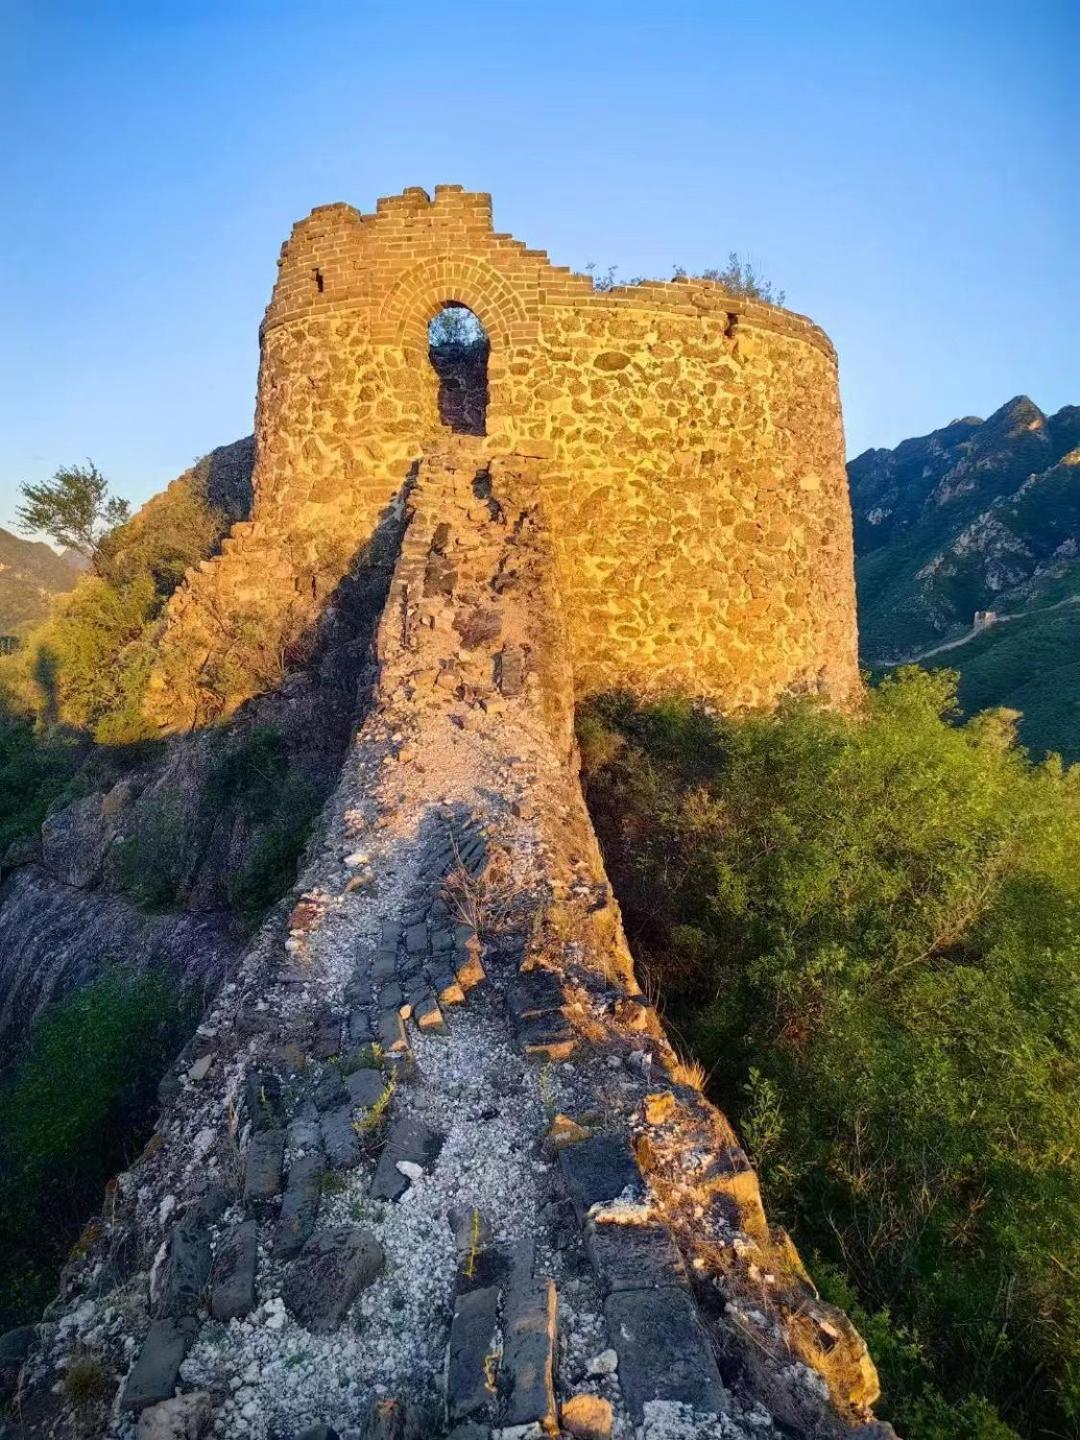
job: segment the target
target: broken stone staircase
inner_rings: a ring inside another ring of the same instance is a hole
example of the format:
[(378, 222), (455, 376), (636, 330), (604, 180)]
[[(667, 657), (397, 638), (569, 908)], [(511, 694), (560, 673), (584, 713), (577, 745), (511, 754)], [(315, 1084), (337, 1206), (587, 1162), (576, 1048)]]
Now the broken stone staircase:
[[(403, 500), (409, 521), (376, 644), (374, 699), (323, 819), (290, 914), (267, 922), (163, 1086), (160, 1125), (142, 1157), (116, 1181), (22, 1367), (18, 1435), (95, 1433), (120, 1437), (219, 1436), (265, 1440), (580, 1437), (867, 1437), (892, 1433), (871, 1419), (877, 1379), (864, 1345), (843, 1315), (819, 1301), (786, 1235), (767, 1226), (755, 1177), (730, 1128), (668, 1043), (656, 1013), (641, 994), (576, 776), (572, 678), (534, 458), (486, 455), (484, 439), (461, 436), (425, 456)], [(96, 1416), (81, 1413), (64, 1378), (90, 1355), (107, 1382)]]

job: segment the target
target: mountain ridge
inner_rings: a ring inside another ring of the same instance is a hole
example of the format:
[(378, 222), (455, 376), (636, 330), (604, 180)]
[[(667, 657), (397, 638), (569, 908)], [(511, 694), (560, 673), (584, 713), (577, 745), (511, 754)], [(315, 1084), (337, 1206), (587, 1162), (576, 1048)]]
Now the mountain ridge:
[[(1066, 692), (1050, 697), (1047, 677), (1080, 652), (1080, 612), (1067, 602), (1080, 597), (1080, 407), (1069, 405), (1048, 416), (1028, 396), (1017, 395), (984, 420), (968, 416), (890, 449), (869, 449), (849, 463), (859, 605), (861, 658), (870, 668), (935, 657), (933, 663), (961, 670), (960, 700), (965, 710), (1000, 703), (1025, 711), (1022, 736), (1032, 748), (1075, 753), (1079, 716), (1073, 712), (1073, 682), (1060, 675)], [(1048, 727), (1042, 720), (1049, 706), (1057, 717)]]
[(67, 555), (58, 553), (46, 542), (23, 539), (0, 525), (0, 635), (19, 634), (46, 617), (53, 596), (71, 590), (79, 578), (80, 568)]

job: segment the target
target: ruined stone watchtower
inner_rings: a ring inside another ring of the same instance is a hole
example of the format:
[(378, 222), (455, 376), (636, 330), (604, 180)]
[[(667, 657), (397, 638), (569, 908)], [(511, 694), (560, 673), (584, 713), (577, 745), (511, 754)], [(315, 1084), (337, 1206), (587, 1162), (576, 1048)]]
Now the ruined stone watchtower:
[(285, 606), (317, 609), (394, 503), (418, 458), (440, 436), (439, 378), (429, 358), (428, 324), (445, 305), (467, 306), (488, 336), (486, 442), (489, 454), (535, 456), (570, 635), (577, 694), (627, 684), (640, 691), (679, 687), (733, 708), (771, 703), (786, 692), (816, 691), (846, 703), (858, 684), (851, 530), (834, 351), (823, 332), (801, 316), (694, 279), (633, 284), (598, 293), (590, 281), (492, 228), (490, 196), (441, 185), (432, 199), (418, 187), (379, 201), (373, 215), (342, 204), (320, 207), (296, 226), (281, 252), (278, 280), (261, 330), (254, 515), (173, 599), (154, 705), (165, 718), (197, 720), (244, 697), (193, 693), (190, 676), (217, 642), (209, 618), (241, 608), (273, 626)]

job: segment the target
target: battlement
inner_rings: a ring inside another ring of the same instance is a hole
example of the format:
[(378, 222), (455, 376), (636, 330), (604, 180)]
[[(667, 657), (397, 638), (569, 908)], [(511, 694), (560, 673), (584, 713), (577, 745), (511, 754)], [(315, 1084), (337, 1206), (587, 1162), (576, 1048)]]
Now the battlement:
[[(465, 247), (493, 252), (493, 263), (512, 287), (520, 287), (531, 303), (534, 320), (546, 306), (568, 301), (601, 311), (615, 309), (657, 310), (690, 315), (720, 312), (750, 326), (802, 339), (836, 360), (828, 335), (806, 317), (776, 305), (731, 294), (718, 282), (687, 276), (668, 281), (650, 279), (597, 292), (589, 276), (550, 263), (547, 251), (529, 247), (508, 233), (493, 231), (491, 195), (452, 185), (436, 185), (433, 199), (421, 187), (409, 187), (399, 195), (379, 198), (374, 214), (365, 215), (345, 203), (316, 207), (308, 217), (296, 224), (280, 255), (282, 274), (263, 323), (266, 328), (303, 315), (365, 304), (365, 270), (397, 252), (417, 261), (426, 249), (433, 256), (460, 256)], [(313, 264), (322, 272), (323, 288), (310, 284)], [(474, 297), (484, 303), (479, 290)]]
[(448, 304), (471, 309), (487, 334), (485, 429), (491, 453), (530, 456), (542, 461), (540, 499), (553, 535), (561, 594), (569, 617), (576, 694), (627, 685), (641, 692), (680, 688), (730, 708), (767, 705), (792, 692), (824, 693), (842, 705), (858, 694), (852, 543), (835, 354), (826, 334), (805, 317), (690, 277), (596, 290), (590, 280), (493, 227), (491, 196), (441, 184), (432, 197), (416, 186), (378, 201), (372, 214), (342, 203), (319, 207), (296, 225), (281, 252), (278, 277), (262, 326), (253, 535), (192, 581), (171, 607), (158, 694), (163, 719), (190, 721), (206, 709), (175, 700), (191, 672), (190, 652), (205, 653), (215, 642), (205, 609), (227, 610), (236, 596), (262, 607), (261, 625), (286, 605), (319, 604), (400, 493), (419, 456), (446, 432), (441, 377), (429, 357), (428, 324)]

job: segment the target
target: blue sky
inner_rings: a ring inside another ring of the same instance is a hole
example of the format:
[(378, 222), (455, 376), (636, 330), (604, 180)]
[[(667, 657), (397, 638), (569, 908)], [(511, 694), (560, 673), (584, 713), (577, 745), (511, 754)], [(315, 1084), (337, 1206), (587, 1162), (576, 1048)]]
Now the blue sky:
[(0, 152), (0, 524), (12, 523), (17, 485), (90, 455), (122, 494), (141, 502), (204, 451), (251, 430), (259, 324), (288, 228), (314, 205), (343, 199), (363, 209), (408, 185), (452, 182), (494, 193), (497, 226), (575, 266), (617, 264), (623, 276), (721, 264), (732, 248), (748, 255), (837, 342), (850, 453), (892, 443), (1026, 392), (1046, 410), (1080, 401), (1080, 110), (1073, 73), (1080, 37), (1077, 0), (958, 1), (820, 0), (645, 4), (552, 0), (203, 3), (55, 4), (45, 0), (0, 0), (0, 62), (5, 140)]

